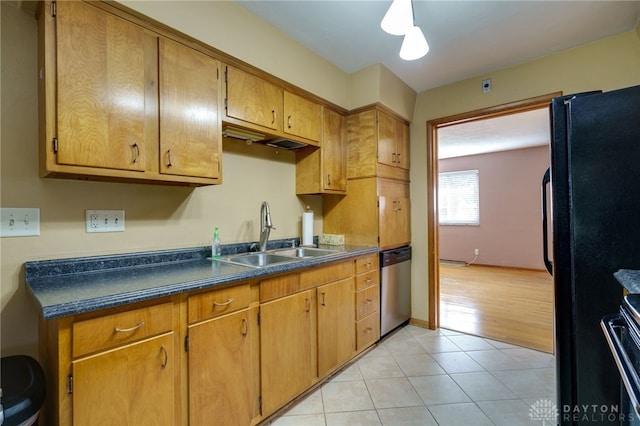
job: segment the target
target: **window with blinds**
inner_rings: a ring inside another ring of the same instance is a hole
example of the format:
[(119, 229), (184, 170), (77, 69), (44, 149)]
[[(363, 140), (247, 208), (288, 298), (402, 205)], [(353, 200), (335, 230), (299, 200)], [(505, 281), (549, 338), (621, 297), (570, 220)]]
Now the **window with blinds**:
[(438, 199), (439, 225), (479, 225), (479, 170), (464, 170), (466, 171), (446, 172), (439, 173)]

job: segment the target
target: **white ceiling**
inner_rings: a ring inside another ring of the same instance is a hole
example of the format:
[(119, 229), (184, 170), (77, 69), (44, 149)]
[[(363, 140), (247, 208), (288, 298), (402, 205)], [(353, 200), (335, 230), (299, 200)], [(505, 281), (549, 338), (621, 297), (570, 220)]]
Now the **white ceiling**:
[(239, 4), (348, 73), (354, 72), (380, 62), (418, 92), (475, 76), (485, 75), (489, 72), (612, 35), (633, 29), (640, 19), (640, 1), (447, 1), (413, 0), (415, 21), (422, 29), (430, 46), (430, 52), (423, 58), (413, 61), (403, 61), (398, 55), (403, 38), (386, 34), (380, 27), (380, 22), (392, 0), (298, 0), (290, 1), (268, 0), (236, 0)]
[(549, 112), (547, 108), (533, 110), (497, 117), (467, 122), (444, 127), (438, 129), (438, 157), (441, 159), (492, 152), (526, 148), (535, 146), (550, 145), (550, 125)]
[[(398, 55), (403, 38), (386, 34), (379, 26), (392, 0), (235, 0), (242, 6), (348, 73), (381, 63), (417, 92), (477, 76), (490, 77), (490, 72), (633, 29), (640, 20), (640, 1), (518, 1), (456, 1), (413, 0), (415, 21), (421, 27), (430, 46), (430, 51), (425, 57), (414, 61), (403, 61)], [(440, 158), (521, 148), (549, 143), (549, 121), (547, 109), (455, 125), (438, 130)]]

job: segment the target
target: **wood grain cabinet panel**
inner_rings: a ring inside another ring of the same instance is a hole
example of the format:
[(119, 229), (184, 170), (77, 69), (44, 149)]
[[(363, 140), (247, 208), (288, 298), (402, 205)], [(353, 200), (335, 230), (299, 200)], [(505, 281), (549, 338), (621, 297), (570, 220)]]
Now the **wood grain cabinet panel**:
[(140, 27), (81, 2), (57, 2), (56, 32), (57, 50), (57, 148), (57, 160), (59, 164), (142, 171), (145, 167), (145, 77), (145, 33)]
[(353, 293), (354, 289), (354, 277), (324, 285), (317, 288), (318, 336), (318, 376), (322, 378), (349, 360), (355, 352), (354, 303)]
[(322, 109), (320, 105), (307, 99), (284, 90), (283, 104), (284, 118), (284, 124), (283, 128), (284, 132), (289, 134), (318, 142), (321, 140), (322, 118)]
[(159, 38), (159, 100), (160, 122), (160, 173), (209, 178), (219, 178), (221, 174), (221, 133), (219, 111), (219, 61), (201, 53), (164, 38)]
[(72, 365), (73, 381), (73, 424), (78, 426), (89, 425), (165, 425), (173, 422), (175, 404), (174, 395), (177, 390), (174, 376), (175, 366), (174, 336), (172, 332), (146, 340), (93, 356), (73, 361)]
[(261, 308), (261, 363), (262, 415), (268, 415), (276, 410), (312, 385), (317, 373), (317, 348), (316, 289), (312, 289), (262, 304)]
[(227, 65), (226, 70), (226, 116), (248, 123), (257, 125), (267, 129), (282, 131), (283, 117), (283, 89), (263, 79), (233, 67)]
[(39, 50), (38, 54), (39, 68), (40, 172), (43, 177), (53, 177), (195, 185), (221, 184), (221, 152), (220, 81), (218, 60), (168, 38), (168, 33), (124, 12), (99, 2), (65, 1), (56, 2), (56, 15), (52, 17), (50, 3), (46, 0), (38, 10)]
[(321, 148), (311, 147), (296, 150), (296, 194), (345, 194), (347, 190), (347, 149), (345, 116), (324, 106), (323, 111)]
[(254, 385), (258, 380), (256, 367), (253, 362), (254, 353), (257, 349), (253, 336), (257, 336), (257, 309), (247, 309), (188, 327), (189, 341), (188, 355), (189, 425), (249, 425), (254, 417), (258, 415), (258, 396)]

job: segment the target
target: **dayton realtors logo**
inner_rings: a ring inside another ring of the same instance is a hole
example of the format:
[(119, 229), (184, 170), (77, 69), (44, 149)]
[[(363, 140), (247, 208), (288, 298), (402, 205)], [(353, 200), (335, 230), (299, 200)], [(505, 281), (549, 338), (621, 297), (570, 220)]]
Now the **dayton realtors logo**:
[(531, 405), (529, 411), (529, 416), (532, 421), (542, 421), (542, 425), (552, 425), (557, 424), (557, 421), (559, 414), (556, 404), (552, 401), (548, 399), (540, 399)]

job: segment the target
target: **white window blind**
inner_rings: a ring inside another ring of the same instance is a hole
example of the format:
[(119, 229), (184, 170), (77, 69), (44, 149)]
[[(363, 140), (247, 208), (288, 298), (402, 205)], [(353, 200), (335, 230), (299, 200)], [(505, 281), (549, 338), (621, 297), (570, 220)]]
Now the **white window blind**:
[(479, 225), (479, 174), (478, 170), (464, 170), (466, 171), (447, 172), (439, 173), (438, 200), (439, 223), (442, 225)]

